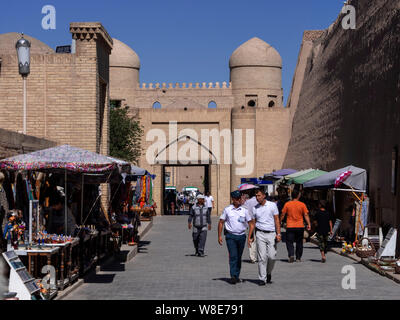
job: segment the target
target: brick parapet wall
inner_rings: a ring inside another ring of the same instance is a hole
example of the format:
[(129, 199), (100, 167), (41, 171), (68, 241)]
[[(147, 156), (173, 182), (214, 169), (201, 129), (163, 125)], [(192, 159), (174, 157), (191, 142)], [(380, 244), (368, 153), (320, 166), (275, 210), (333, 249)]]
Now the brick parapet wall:
[(22, 154), (53, 147), (56, 146), (56, 142), (31, 136), (21, 134), (4, 129), (0, 129), (0, 159), (6, 158), (20, 154)]

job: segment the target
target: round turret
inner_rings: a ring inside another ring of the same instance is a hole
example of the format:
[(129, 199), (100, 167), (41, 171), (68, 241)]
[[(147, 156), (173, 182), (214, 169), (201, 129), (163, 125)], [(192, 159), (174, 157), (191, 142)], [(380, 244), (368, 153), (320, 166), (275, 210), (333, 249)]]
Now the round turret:
[(230, 70), (230, 76), (233, 89), (245, 89), (249, 88), (268, 89), (281, 89), (281, 82), (282, 60), (280, 55), (277, 50), (261, 39), (254, 37), (241, 45), (234, 51), (230, 58), (229, 64)]
[(128, 46), (122, 42), (117, 39), (113, 38), (113, 48), (110, 57), (110, 82), (114, 88), (127, 88), (136, 89), (137, 84), (139, 83), (139, 79), (140, 61), (138, 55)]
[[(0, 55), (15, 54), (16, 56), (16, 50), (15, 46), (17, 41), (21, 38), (21, 34), (14, 32), (8, 33), (0, 34)], [(40, 40), (24, 34), (24, 38), (30, 41), (31, 45), (30, 50), (30, 55), (41, 54), (49, 54), (54, 53), (54, 50)]]

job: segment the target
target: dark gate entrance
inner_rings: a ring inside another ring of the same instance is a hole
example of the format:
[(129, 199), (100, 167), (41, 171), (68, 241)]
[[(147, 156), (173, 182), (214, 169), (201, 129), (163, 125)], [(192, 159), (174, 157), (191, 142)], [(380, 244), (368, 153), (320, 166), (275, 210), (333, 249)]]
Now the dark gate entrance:
[[(197, 187), (202, 194), (205, 194), (210, 191), (210, 167), (207, 163), (206, 165), (198, 164), (178, 165), (180, 164), (173, 165), (169, 164), (162, 166), (162, 188), (161, 192), (162, 196), (162, 214), (188, 214), (189, 205), (185, 205), (183, 210), (177, 207), (178, 203), (177, 194), (182, 191), (182, 187)], [(196, 170), (196, 168), (202, 168), (202, 181), (194, 179), (194, 181), (190, 181), (190, 176), (189, 180), (184, 177), (178, 177), (179, 168), (184, 168), (192, 172)], [(172, 187), (176, 187), (175, 191)], [(174, 202), (174, 206), (170, 204)]]

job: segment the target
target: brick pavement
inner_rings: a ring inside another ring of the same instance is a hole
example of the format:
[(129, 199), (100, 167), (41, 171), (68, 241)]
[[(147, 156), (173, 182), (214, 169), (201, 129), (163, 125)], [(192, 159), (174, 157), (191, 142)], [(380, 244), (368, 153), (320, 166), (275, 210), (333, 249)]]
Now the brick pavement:
[[(229, 276), (227, 248), (225, 242), (221, 248), (217, 242), (217, 217), (213, 218), (213, 230), (209, 232), (206, 247), (206, 258), (191, 256), (194, 252), (191, 235), (187, 228), (187, 218), (183, 216), (155, 216), (153, 227), (144, 239), (138, 255), (126, 264), (116, 263), (102, 269), (103, 271), (86, 279), (84, 284), (64, 299), (175, 299), (179, 300), (192, 299), (296, 299), (400, 299), (400, 288), (398, 284), (369, 270), (364, 266), (346, 258), (333, 253), (328, 253), (328, 259), (326, 264), (319, 263), (320, 255), (316, 246), (310, 243), (305, 245), (303, 262), (288, 264), (286, 246), (281, 243), (278, 247), (278, 259), (273, 274), (273, 283), (261, 288), (254, 282), (258, 280), (257, 265), (248, 263), (248, 248), (244, 251), (241, 277), (248, 281), (232, 286), (225, 281)], [(340, 286), (343, 276), (341, 272), (343, 265), (353, 265), (356, 270), (356, 282), (357, 290), (345, 290)]]

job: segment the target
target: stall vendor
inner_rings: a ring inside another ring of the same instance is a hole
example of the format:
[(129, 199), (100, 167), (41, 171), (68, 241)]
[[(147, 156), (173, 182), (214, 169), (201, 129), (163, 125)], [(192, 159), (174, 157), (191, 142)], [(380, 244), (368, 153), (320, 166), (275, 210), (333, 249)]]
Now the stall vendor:
[(75, 218), (72, 213), (71, 209), (68, 206), (67, 213), (67, 229), (68, 230), (64, 231), (65, 215), (64, 207), (65, 209), (64, 200), (58, 193), (55, 193), (50, 199), (51, 212), (49, 222), (49, 232), (52, 233), (59, 234), (72, 235), (76, 227), (76, 223)]

